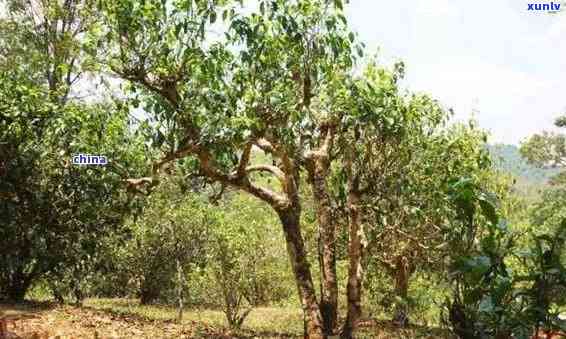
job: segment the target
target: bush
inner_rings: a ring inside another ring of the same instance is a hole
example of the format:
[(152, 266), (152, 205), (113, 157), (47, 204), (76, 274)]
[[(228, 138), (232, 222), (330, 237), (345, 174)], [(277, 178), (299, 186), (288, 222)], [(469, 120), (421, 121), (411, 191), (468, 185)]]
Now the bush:
[[(460, 211), (462, 219), (462, 233), (451, 241), (452, 256), (449, 274), (453, 288), (453, 295), (446, 303), (445, 321), (450, 324), (454, 332), (461, 338), (528, 338), (540, 328), (566, 330), (566, 324), (558, 318), (558, 314), (552, 311), (552, 303), (564, 303), (566, 280), (566, 272), (562, 259), (566, 234), (566, 220), (562, 220), (553, 232), (533, 236), (533, 240), (528, 247), (522, 250), (516, 245), (520, 235), (511, 231), (505, 220), (499, 217), (496, 201), (470, 181), (458, 181), (454, 187), (455, 191), (453, 197)], [(519, 258), (520, 266), (510, 266), (511, 258)]]
[[(121, 255), (126, 263), (125, 269), (129, 271), (138, 288), (138, 294), (142, 304), (157, 302), (164, 302), (169, 303), (178, 300), (180, 291), (185, 289), (184, 276), (195, 266), (204, 265), (208, 236), (211, 227), (214, 223), (213, 216), (205, 201), (196, 194), (184, 194), (175, 188), (172, 182), (165, 182), (160, 189), (152, 194), (140, 218), (129, 225), (133, 237), (126, 245)], [(178, 270), (185, 272), (178, 282)], [(175, 203), (170, 203), (172, 193), (175, 197)]]

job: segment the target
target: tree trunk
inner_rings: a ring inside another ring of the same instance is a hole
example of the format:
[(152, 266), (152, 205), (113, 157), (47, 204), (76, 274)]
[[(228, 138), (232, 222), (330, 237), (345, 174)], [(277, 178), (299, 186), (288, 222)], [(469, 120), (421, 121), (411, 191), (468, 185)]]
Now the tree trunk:
[(21, 286), (10, 286), (7, 291), (6, 300), (12, 303), (19, 303), (24, 301), (24, 298), (27, 291), (27, 287)]
[(320, 307), (325, 329), (327, 329), (326, 335), (332, 335), (337, 323), (338, 289), (337, 285), (336, 262), (336, 218), (333, 217), (333, 211), (326, 180), (329, 168), (328, 162), (323, 159), (317, 159), (314, 164), (314, 169), (312, 177), (312, 184), (313, 198), (315, 205), (320, 238), (319, 249), (319, 260), (321, 267), (321, 296)]
[(57, 289), (53, 289), (52, 293), (55, 300), (58, 304), (63, 305), (65, 302), (65, 300), (61, 292)]
[(306, 255), (303, 239), (300, 230), (300, 207), (293, 206), (283, 211), (277, 211), (285, 234), (287, 249), (298, 289), (301, 304), (304, 312), (305, 338), (313, 339), (324, 338), (324, 330), (319, 307), (317, 301), (312, 279), (310, 268)]
[(407, 306), (408, 296), (408, 286), (410, 277), (412, 273), (411, 265), (408, 258), (402, 255), (397, 258), (395, 264), (394, 278), (395, 282), (395, 294), (403, 302), (395, 306), (393, 321), (397, 325), (405, 327), (405, 326), (409, 325), (408, 304)]
[(79, 286), (75, 286), (73, 289), (73, 293), (75, 297), (75, 306), (82, 306), (83, 304), (84, 299), (84, 295), (80, 287)]
[(475, 327), (476, 326), (474, 320), (467, 315), (465, 307), (459, 300), (455, 300), (449, 308), (449, 320), (452, 325), (453, 330), (458, 337), (462, 339), (472, 339), (476, 338)]
[(349, 263), (347, 289), (348, 306), (347, 317), (342, 329), (341, 338), (353, 338), (361, 313), (361, 301), (363, 273), (362, 262), (363, 256), (364, 238), (359, 209), (359, 203), (360, 197), (357, 191), (357, 182), (350, 189), (348, 195), (349, 231), (349, 240), (348, 249)]
[(181, 322), (183, 318), (184, 300), (183, 296), (184, 282), (184, 275), (183, 268), (179, 259), (180, 258), (176, 258), (177, 278), (177, 292), (178, 310), (177, 319), (180, 323)]
[(145, 278), (142, 282), (140, 290), (140, 304), (144, 305), (148, 305), (153, 303), (159, 296), (159, 292), (153, 284), (153, 282), (149, 281), (149, 277), (145, 277)]
[(25, 296), (31, 284), (31, 279), (24, 274), (20, 272), (15, 272), (10, 278), (6, 287), (2, 289), (4, 292), (5, 296), (0, 296), (0, 298), (5, 298), (7, 302), (18, 303), (24, 301)]
[(75, 298), (75, 306), (82, 306), (84, 296), (82, 292), (79, 275), (81, 275), (77, 272), (73, 272), (73, 277), (70, 283), (70, 289)]

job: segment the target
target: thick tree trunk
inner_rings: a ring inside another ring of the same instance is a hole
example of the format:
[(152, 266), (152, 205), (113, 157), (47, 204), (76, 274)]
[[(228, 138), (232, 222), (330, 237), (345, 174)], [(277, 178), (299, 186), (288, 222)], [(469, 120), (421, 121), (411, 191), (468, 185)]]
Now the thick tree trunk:
[(459, 300), (455, 300), (452, 304), (449, 309), (449, 321), (451, 322), (453, 330), (458, 337), (462, 339), (472, 339), (476, 338), (475, 331), (475, 322), (471, 318), (467, 316), (466, 312), (465, 307)]
[(80, 281), (81, 281), (79, 277), (81, 273), (75, 272), (74, 271), (73, 278), (70, 284), (70, 289), (75, 298), (75, 306), (82, 306), (83, 301), (84, 297), (83, 290), (82, 292)]
[(25, 296), (31, 284), (31, 278), (26, 276), (22, 273), (16, 271), (10, 278), (7, 285), (2, 289), (4, 296), (0, 295), (0, 299), (4, 298), (9, 302), (18, 303), (24, 301)]
[(301, 304), (305, 315), (305, 338), (313, 339), (324, 338), (324, 330), (319, 307), (317, 301), (314, 288), (309, 264), (307, 260), (303, 239), (300, 230), (300, 208), (296, 207), (281, 211), (277, 211), (282, 224), (285, 235), (287, 248), (291, 264), (297, 285)]
[(83, 304), (84, 299), (84, 295), (80, 287), (76, 286), (73, 288), (73, 292), (75, 299), (75, 306), (82, 306)]
[(349, 263), (347, 289), (348, 306), (347, 317), (342, 329), (341, 338), (353, 338), (361, 313), (361, 304), (362, 288), (363, 270), (362, 265), (364, 242), (363, 230), (362, 228), (359, 207), (360, 196), (354, 186), (354, 190), (351, 187), (348, 197), (349, 227), (349, 243), (348, 247)]
[(52, 292), (55, 300), (58, 304), (63, 305), (65, 302), (65, 300), (61, 292), (62, 291), (57, 290), (53, 290)]
[(395, 310), (393, 320), (394, 323), (400, 326), (407, 326), (409, 323), (408, 307), (407, 303), (408, 299), (408, 290), (409, 280), (412, 273), (411, 264), (408, 258), (404, 256), (400, 256), (396, 259), (394, 275), (395, 285), (395, 293), (403, 303), (395, 305)]
[(151, 304), (157, 300), (159, 296), (159, 292), (156, 288), (152, 283), (148, 281), (148, 277), (142, 281), (142, 282), (140, 290), (140, 304), (144, 305), (148, 305)]
[(321, 296), (320, 307), (325, 329), (327, 329), (327, 335), (332, 335), (337, 323), (338, 292), (336, 268), (336, 219), (333, 215), (333, 211), (328, 191), (326, 180), (329, 168), (329, 164), (323, 159), (317, 159), (314, 164), (314, 169), (312, 179), (312, 188), (319, 230), (320, 241), (319, 246), (319, 261), (321, 265)]
[(8, 302), (17, 303), (23, 302), (24, 300), (25, 295), (27, 291), (28, 287), (22, 286), (11, 286), (7, 288), (6, 298)]

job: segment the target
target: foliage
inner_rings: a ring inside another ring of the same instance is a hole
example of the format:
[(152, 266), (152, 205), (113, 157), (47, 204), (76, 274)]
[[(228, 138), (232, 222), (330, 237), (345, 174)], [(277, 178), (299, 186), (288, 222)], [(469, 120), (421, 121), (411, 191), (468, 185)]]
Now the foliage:
[[(72, 293), (79, 303), (87, 295), (140, 297), (142, 303), (177, 303), (181, 322), (185, 303), (222, 309), (231, 328), (240, 328), (256, 309), (276, 303), (301, 304), (306, 337), (317, 338), (336, 335), (351, 339), (364, 315), (362, 304), (367, 300), (393, 312), (397, 324), (407, 325), (410, 312), (432, 312), (430, 300), (446, 297), (446, 319), (455, 333), (464, 338), (527, 336), (539, 328), (562, 328), (556, 311), (564, 304), (564, 207), (563, 172), (552, 179), (553, 189), (525, 200), (516, 194), (532, 193), (511, 187), (510, 180), (492, 165), (486, 134), (474, 125), (448, 124), (451, 114), (431, 96), (401, 90), (406, 66), (401, 62), (383, 68), (372, 58), (364, 59), (364, 46), (349, 28), (341, 0), (264, 0), (244, 6), (242, 1), (144, 0), (101, 1), (9, 0), (0, 28), (0, 298), (21, 300), (31, 285), (48, 286), (60, 301)], [(544, 132), (525, 141), (520, 152), (531, 165), (564, 167), (564, 135)], [(80, 98), (83, 74), (117, 86), (125, 100), (110, 97)], [(77, 153), (101, 154), (111, 159), (107, 167), (74, 166), (69, 160)], [(513, 159), (499, 166), (529, 175), (533, 173), (508, 146), (502, 151)], [(425, 278), (438, 287), (428, 292), (422, 285)], [(119, 79), (105, 81), (107, 72)], [(372, 294), (363, 299), (363, 286)]]
[[(71, 87), (81, 76), (82, 51), (78, 37), (88, 30), (95, 16), (91, 12), (94, 8), (85, 2), (68, 2), (63, 6), (59, 1), (27, 2), (6, 1), (7, 14), (0, 21), (1, 48), (0, 65), (0, 153), (1, 181), (2, 247), (8, 249), (2, 253), (2, 282), (0, 287), (2, 298), (21, 300), (30, 285), (47, 274), (59, 284), (66, 279), (78, 289), (80, 279), (90, 270), (98, 267), (104, 262), (97, 247), (121, 221), (126, 212), (135, 205), (135, 200), (119, 190), (123, 174), (137, 173), (138, 166), (142, 161), (140, 140), (131, 132), (125, 107), (118, 102), (107, 100), (96, 102), (70, 102)], [(82, 168), (71, 164), (71, 157), (79, 152), (106, 155), (113, 165), (103, 168)]]
[[(144, 103), (144, 107), (156, 122), (153, 132), (157, 147), (163, 146), (164, 157), (153, 166), (150, 177), (129, 180), (131, 184), (156, 183), (158, 175), (169, 162), (189, 157), (195, 160), (195, 172), (211, 181), (247, 192), (271, 206), (280, 217), (302, 302), (307, 315), (305, 319), (307, 331), (315, 336), (334, 332), (337, 306), (335, 270), (333, 225), (320, 225), (321, 232), (327, 234), (325, 242), (328, 272), (324, 283), (323, 304), (330, 312), (319, 310), (300, 228), (301, 200), (298, 187), (301, 173), (310, 171), (312, 162), (321, 164), (321, 157), (314, 151), (322, 145), (326, 137), (364, 121), (394, 129), (386, 118), (381, 119), (377, 111), (384, 107), (393, 116), (397, 102), (386, 100), (395, 93), (395, 84), (387, 79), (353, 80), (352, 76), (356, 50), (361, 57), (363, 50), (346, 24), (341, 1), (261, 1), (258, 10), (249, 14), (237, 9), (233, 2), (179, 2), (169, 5), (154, 0), (140, 5), (136, 2), (104, 3), (104, 26), (99, 37), (106, 47), (103, 61), (115, 74), (130, 82), (130, 95)], [(209, 26), (215, 22), (221, 12), (228, 28), (220, 42), (207, 42)], [(275, 162), (249, 166), (250, 155), (253, 145), (274, 157)], [(260, 186), (252, 179), (255, 172), (268, 174), (281, 183), (277, 190)], [(329, 178), (324, 174), (323, 183)]]
[[(449, 276), (453, 284), (453, 297), (448, 303), (448, 318), (455, 333), (464, 338), (503, 337), (529, 338), (534, 333), (538, 333), (539, 328), (550, 329), (564, 329), (556, 314), (551, 311), (552, 303), (563, 303), (560, 297), (564, 284), (563, 243), (564, 222), (556, 231), (535, 236), (533, 244), (523, 250), (516, 245), (519, 235), (511, 231), (506, 221), (499, 216), (497, 200), (484, 191), (472, 180), (464, 179), (454, 182), (452, 200), (457, 206), (463, 226), (462, 231), (451, 241), (452, 257)], [(522, 267), (510, 265), (511, 258), (519, 256)]]
[(519, 254), (522, 261), (527, 270), (527, 275), (518, 277), (517, 281), (528, 281), (533, 285), (518, 291), (526, 299), (527, 306), (523, 311), (523, 315), (529, 323), (534, 324), (536, 333), (541, 328), (553, 330), (566, 330), (566, 322), (559, 318), (559, 311), (553, 306), (562, 305), (566, 302), (566, 261), (564, 257), (566, 237), (566, 219), (552, 232), (534, 236), (534, 245), (529, 250)]
[(39, 85), (45, 86), (48, 91), (50, 102), (64, 104), (75, 97), (79, 92), (76, 87), (82, 77), (90, 68), (86, 61), (87, 47), (84, 37), (92, 28), (98, 17), (97, 8), (94, 1), (88, 0), (63, 2), (55, 0), (39, 1), (35, 0), (8, 0), (3, 2), (6, 6), (6, 16), (0, 20), (0, 67), (11, 69), (12, 67), (26, 70), (28, 79)]
[[(230, 326), (234, 328), (240, 328), (243, 322), (253, 308), (290, 298), (288, 287), (284, 284), (285, 276), (282, 272), (287, 265), (283, 259), (277, 245), (278, 237), (270, 235), (276, 221), (271, 213), (254, 203), (244, 196), (236, 195), (226, 201), (222, 201), (219, 206), (223, 212), (214, 212), (219, 217), (218, 223), (212, 232), (209, 246), (210, 250), (205, 274), (209, 282), (204, 282), (209, 290), (207, 294), (209, 300), (216, 300), (220, 305)], [(273, 277), (279, 275), (280, 279), (274, 281)]]
[(248, 271), (254, 266), (243, 260), (241, 253), (243, 245), (247, 240), (237, 236), (242, 233), (235, 233), (229, 229), (224, 229), (216, 235), (214, 242), (212, 259), (210, 269), (217, 288), (223, 302), (223, 310), (229, 325), (234, 328), (240, 328), (243, 322), (252, 310), (251, 305), (250, 291), (247, 278), (249, 278)]
[[(122, 243), (115, 244), (110, 259), (116, 265), (113, 269), (125, 285), (124, 293), (117, 296), (137, 295), (141, 297), (141, 304), (156, 303), (171, 304), (179, 300), (178, 289), (181, 283), (184, 299), (190, 304), (205, 304), (223, 309), (230, 326), (239, 328), (252, 308), (286, 300), (290, 297), (290, 278), (281, 272), (288, 267), (278, 246), (279, 237), (271, 234), (275, 220), (271, 213), (256, 202), (239, 194), (229, 193), (225, 198), (210, 206), (204, 191), (185, 192), (179, 188), (178, 181), (183, 179), (176, 174), (176, 170), (171, 169), (172, 174), (163, 180), (160, 186), (152, 192), (144, 206), (143, 212), (125, 225), (122, 231), (127, 239)], [(113, 291), (103, 287), (104, 283), (100, 280), (95, 295), (114, 296)], [(182, 280), (178, 280), (178, 263), (182, 266)], [(272, 280), (274, 275), (280, 275), (282, 279)], [(112, 282), (116, 277), (107, 276)]]
[[(429, 124), (429, 132), (422, 135), (414, 132), (403, 144), (394, 144), (395, 152), (384, 150), (385, 154), (389, 153), (394, 160), (383, 162), (388, 167), (380, 169), (382, 183), (380, 189), (370, 196), (368, 207), (372, 209), (371, 213), (373, 224), (368, 227), (369, 246), (368, 269), (378, 264), (393, 279), (392, 288), (394, 304), (398, 304), (393, 318), (400, 324), (406, 325), (409, 320), (408, 307), (410, 300), (408, 293), (410, 279), (417, 270), (423, 273), (436, 271), (442, 264), (442, 259), (447, 247), (446, 235), (455, 217), (447, 195), (447, 188), (452, 178), (464, 175), (472, 175), (479, 177), (491, 167), (484, 151), (485, 135), (473, 126), (456, 125), (446, 129), (439, 122)], [(388, 285), (380, 287), (385, 290), (391, 289)]]
[(565, 136), (561, 134), (547, 132), (543, 132), (542, 134), (533, 136), (525, 143), (521, 147), (521, 152), (530, 162), (540, 166), (564, 166), (565, 156), (566, 151), (565, 146), (566, 145)]
[(127, 241), (124, 247), (118, 249), (118, 258), (125, 264), (124, 268), (139, 285), (139, 293), (142, 305), (158, 301), (167, 302), (173, 302), (177, 297), (172, 291), (181, 283), (184, 291), (186, 282), (176, 282), (177, 262), (181, 264), (183, 271), (187, 273), (196, 266), (204, 266), (210, 229), (216, 223), (205, 203), (196, 195), (188, 195), (181, 193), (171, 178), (150, 196), (142, 214), (134, 219), (126, 226), (131, 235), (131, 239)]
[(54, 273), (59, 270), (69, 270), (74, 266), (79, 271), (97, 261), (97, 243), (121, 222), (122, 217), (135, 201), (116, 188), (121, 186), (121, 178), (114, 166), (91, 168), (84, 168), (70, 164), (72, 155), (80, 153), (106, 154), (112, 163), (127, 165), (133, 174), (140, 159), (135, 139), (130, 137), (131, 147), (123, 142), (130, 132), (124, 118), (126, 111), (113, 110), (113, 104), (84, 106), (70, 105), (63, 107), (43, 102), (47, 95), (43, 88), (21, 82), (13, 87), (14, 75), (4, 75), (0, 97), (2, 109), (0, 162), (2, 166), (1, 180), (2, 202), (0, 206), (3, 223), (2, 247), (8, 249), (2, 253), (3, 267), (10, 267), (2, 272), (3, 297), (21, 299), (31, 283), (47, 272)]
[[(562, 133), (558, 133), (543, 131), (542, 133), (533, 135), (522, 144), (520, 150), (522, 155), (532, 164), (539, 167), (545, 167), (558, 168), (562, 171), (553, 177), (551, 181), (555, 184), (563, 184), (565, 178), (562, 170), (566, 164), (566, 136)], [(560, 117), (555, 122), (556, 127), (564, 127), (565, 117)]]
[(519, 323), (513, 323), (514, 319), (507, 318), (510, 298), (512, 285), (510, 274), (504, 258), (509, 255), (513, 247), (514, 238), (509, 234), (506, 222), (499, 218), (496, 205), (497, 201), (495, 197), (485, 192), (471, 179), (462, 179), (453, 183), (452, 200), (458, 209), (461, 226), (452, 236), (451, 242), (452, 258), (449, 276), (454, 285), (454, 290), (452, 300), (448, 302), (449, 319), (456, 334), (463, 338), (494, 337), (501, 337), (510, 336), (512, 329), (519, 330)]
[(555, 231), (557, 228), (566, 217), (566, 189), (562, 185), (544, 190), (539, 201), (536, 202), (531, 208), (530, 220), (533, 228), (538, 233)]

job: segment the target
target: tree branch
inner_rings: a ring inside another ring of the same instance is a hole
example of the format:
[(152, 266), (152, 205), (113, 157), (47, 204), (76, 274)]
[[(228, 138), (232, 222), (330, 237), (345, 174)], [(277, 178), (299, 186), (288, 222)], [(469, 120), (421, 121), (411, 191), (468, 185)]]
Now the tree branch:
[(249, 166), (244, 170), (248, 173), (250, 173), (256, 171), (261, 171), (268, 172), (274, 175), (277, 179), (283, 183), (285, 179), (285, 174), (278, 167), (270, 165), (262, 164), (258, 165), (255, 165)]
[(276, 153), (275, 149), (271, 143), (267, 140), (265, 138), (262, 138), (255, 140), (254, 145), (258, 147), (264, 151), (264, 152), (276, 155)]
[(268, 203), (275, 208), (285, 208), (289, 203), (288, 199), (282, 195), (268, 189), (258, 186), (257, 186), (250, 182), (246, 176), (239, 176), (237, 172), (230, 175), (225, 174), (218, 170), (213, 164), (210, 155), (207, 150), (200, 149), (197, 153), (200, 162), (200, 166), (204, 173), (211, 179), (219, 181), (236, 188), (241, 189), (251, 194)]
[(253, 144), (252, 142), (247, 142), (242, 153), (237, 171), (237, 176), (242, 177), (243, 177), (247, 174), (246, 168), (248, 164), (250, 159), (251, 151)]

